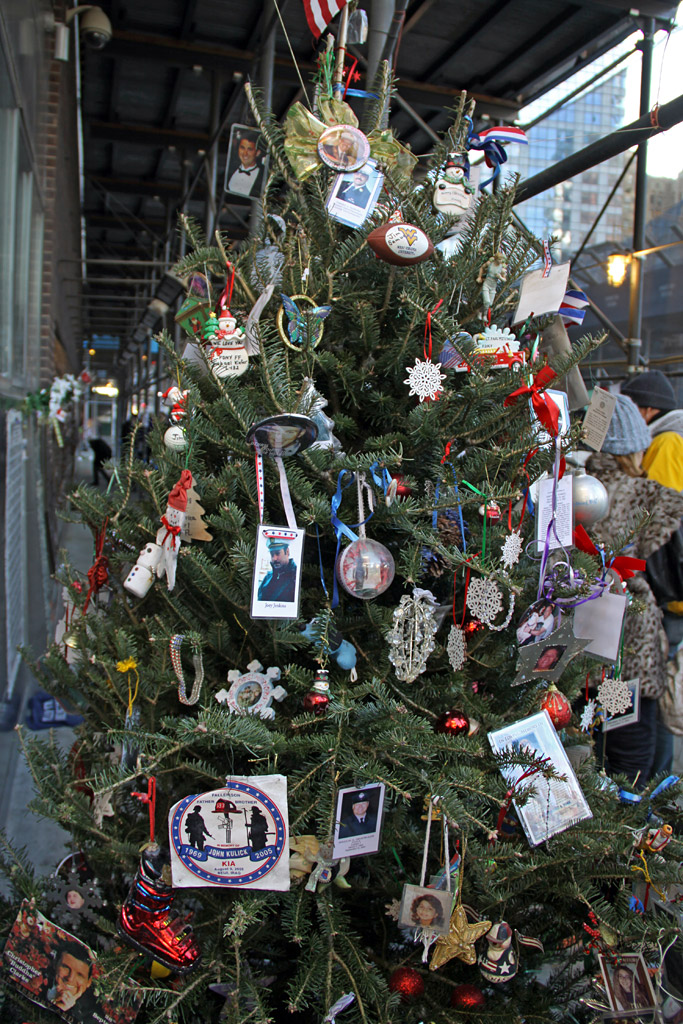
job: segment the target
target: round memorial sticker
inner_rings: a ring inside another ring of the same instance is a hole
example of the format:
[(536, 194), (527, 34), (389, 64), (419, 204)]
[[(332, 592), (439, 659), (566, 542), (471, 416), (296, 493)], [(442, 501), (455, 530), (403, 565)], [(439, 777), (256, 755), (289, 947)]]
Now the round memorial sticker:
[(171, 854), (179, 859), (185, 869), (199, 880), (195, 885), (246, 886), (257, 884), (273, 871), (283, 855), (287, 839), (287, 825), (281, 810), (265, 791), (245, 782), (231, 781), (228, 787), (202, 794), (188, 796), (174, 808), (170, 823)]
[(389, 249), (398, 256), (404, 259), (415, 259), (426, 253), (430, 243), (428, 237), (421, 229), (409, 224), (399, 224), (392, 227), (386, 232), (385, 241)]

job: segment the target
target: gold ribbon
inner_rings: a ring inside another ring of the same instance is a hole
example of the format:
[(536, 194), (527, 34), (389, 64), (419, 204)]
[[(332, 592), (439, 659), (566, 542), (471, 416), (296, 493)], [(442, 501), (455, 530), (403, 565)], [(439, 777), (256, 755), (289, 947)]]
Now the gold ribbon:
[[(320, 111), (324, 120), (317, 118), (298, 101), (289, 109), (284, 122), (285, 137), (284, 148), (296, 176), (303, 181), (317, 170), (321, 165), (317, 147), (320, 136), (326, 129), (338, 124), (346, 124), (358, 128), (358, 119), (349, 104), (334, 98), (324, 97), (319, 100)], [(376, 129), (368, 137), (371, 155), (381, 166), (391, 173), (410, 178), (417, 160), (410, 150), (397, 140), (390, 129)]]

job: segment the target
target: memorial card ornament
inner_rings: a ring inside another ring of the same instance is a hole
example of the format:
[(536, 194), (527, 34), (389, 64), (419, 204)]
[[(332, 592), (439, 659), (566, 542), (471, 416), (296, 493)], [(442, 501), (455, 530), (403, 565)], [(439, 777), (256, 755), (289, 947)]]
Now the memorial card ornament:
[(177, 887), (207, 887), (285, 891), (289, 889), (287, 779), (281, 775), (228, 778), (225, 787), (198, 795), (189, 795), (172, 807), (169, 816), (169, 837), (173, 885)]
[(390, 222), (374, 229), (368, 237), (367, 241), (369, 246), (378, 257), (388, 263), (398, 266), (410, 266), (424, 261), (432, 255), (434, 247), (428, 236), (419, 228), (411, 224)]
[(437, 212), (450, 215), (460, 220), (473, 206), (476, 190), (476, 186), (470, 183), (467, 172), (468, 161), (464, 154), (450, 153), (444, 169), (437, 179), (433, 194), (433, 204)]
[(124, 588), (137, 597), (144, 597), (150, 589), (155, 575), (160, 578), (166, 575), (168, 591), (173, 590), (175, 585), (177, 560), (181, 544), (180, 534), (185, 523), (187, 503), (187, 493), (192, 485), (192, 473), (188, 470), (183, 470), (178, 481), (170, 492), (165, 513), (161, 518), (161, 526), (157, 533), (156, 542), (147, 544), (142, 550), (135, 565), (131, 570), (123, 584)]
[(287, 691), (280, 685), (274, 685), (282, 677), (279, 667), (270, 667), (264, 672), (261, 663), (255, 660), (248, 664), (246, 674), (233, 669), (228, 672), (228, 681), (231, 685), (229, 690), (221, 689), (215, 696), (216, 701), (228, 707), (232, 713), (257, 715), (264, 720), (274, 720), (276, 710), (271, 706), (273, 701), (281, 702), (287, 695)]
[(387, 633), (387, 641), (389, 645), (389, 659), (394, 667), (395, 676), (400, 680), (411, 683), (426, 670), (427, 661), (435, 646), (435, 634), (438, 627), (435, 616), (437, 601), (431, 591), (415, 588), (411, 596), (404, 595), (394, 612), (392, 629)]
[(301, 294), (290, 297), (281, 292), (282, 305), (278, 311), (276, 319), (277, 328), (281, 338), (288, 347), (296, 351), (300, 351), (317, 347), (322, 339), (324, 327), (324, 320), (328, 317), (332, 310), (330, 305), (317, 306), (315, 301), (305, 294)]
[(496, 625), (494, 621), (503, 611), (503, 594), (494, 580), (490, 578), (474, 578), (470, 580), (467, 592), (466, 605), (473, 617), (477, 619), (493, 631), (501, 631), (509, 626), (514, 609), (515, 601), (515, 594), (510, 591), (507, 615), (501, 624)]

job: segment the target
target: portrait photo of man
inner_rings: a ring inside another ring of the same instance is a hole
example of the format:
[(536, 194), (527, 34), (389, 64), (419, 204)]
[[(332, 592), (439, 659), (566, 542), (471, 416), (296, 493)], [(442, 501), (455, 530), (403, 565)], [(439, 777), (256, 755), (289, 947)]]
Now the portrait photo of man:
[(362, 788), (352, 787), (340, 790), (337, 797), (337, 819), (334, 842), (334, 857), (355, 856), (376, 853), (379, 849), (385, 786), (381, 783), (370, 783)]
[(354, 173), (350, 179), (343, 182), (337, 194), (337, 198), (353, 204), (360, 207), (365, 207), (370, 200), (371, 194), (370, 190), (367, 186), (369, 175), (368, 171), (361, 169)]
[(50, 1004), (64, 1013), (68, 1014), (69, 1019), (80, 1022), (92, 1020), (92, 1014), (101, 1010), (91, 990), (92, 981), (93, 961), (87, 947), (75, 941), (66, 940), (56, 949), (53, 970), (53, 978), (47, 994), (47, 999)]
[(231, 131), (225, 182), (225, 191), (233, 194), (251, 198), (259, 198), (263, 185), (265, 148), (260, 135), (256, 130), (240, 125), (233, 125)]
[(346, 799), (348, 811), (341, 821), (340, 838), (363, 835), (374, 832), (377, 826), (377, 819), (376, 810), (371, 808), (371, 802), (370, 793), (361, 791), (348, 795)]
[(258, 595), (258, 601), (283, 602), (294, 602), (296, 595), (297, 569), (295, 562), (290, 556), (289, 540), (274, 538), (267, 540), (267, 545), (270, 558), (271, 570), (264, 578), (259, 586)]

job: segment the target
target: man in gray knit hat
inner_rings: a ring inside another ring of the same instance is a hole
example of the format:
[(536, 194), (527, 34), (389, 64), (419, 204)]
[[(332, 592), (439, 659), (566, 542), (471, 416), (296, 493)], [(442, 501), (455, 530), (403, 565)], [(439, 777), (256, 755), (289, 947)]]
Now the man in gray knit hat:
[(622, 386), (621, 393), (628, 396), (638, 407), (642, 417), (648, 425), (652, 440), (643, 458), (643, 466), (649, 477), (663, 485), (679, 491), (683, 490), (683, 410), (677, 408), (676, 397), (671, 383), (661, 371), (652, 370), (633, 377)]

